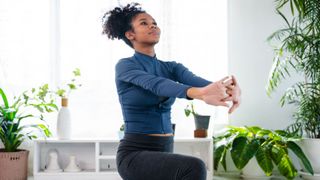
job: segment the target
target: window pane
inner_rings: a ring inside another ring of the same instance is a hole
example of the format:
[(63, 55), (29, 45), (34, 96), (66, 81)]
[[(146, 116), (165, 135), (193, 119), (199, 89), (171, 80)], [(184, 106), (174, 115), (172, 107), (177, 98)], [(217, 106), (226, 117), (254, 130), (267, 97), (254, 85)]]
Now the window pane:
[(50, 23), (49, 19), (50, 13), (49, 8), (49, 4), (47, 0), (32, 0), (28, 1), (22, 0), (0, 0), (0, 79), (0, 87), (4, 88), (8, 93), (11, 92), (20, 93), (29, 88), (41, 85), (43, 83), (47, 83), (51, 80), (50, 59)]

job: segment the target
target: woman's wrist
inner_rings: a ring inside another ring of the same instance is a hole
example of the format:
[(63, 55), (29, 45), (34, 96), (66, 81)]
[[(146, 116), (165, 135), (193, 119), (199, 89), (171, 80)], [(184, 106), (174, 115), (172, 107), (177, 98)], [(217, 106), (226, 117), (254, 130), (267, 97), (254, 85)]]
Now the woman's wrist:
[(203, 94), (203, 89), (201, 88), (192, 87), (187, 90), (187, 95), (189, 98), (201, 100), (204, 98), (202, 98)]

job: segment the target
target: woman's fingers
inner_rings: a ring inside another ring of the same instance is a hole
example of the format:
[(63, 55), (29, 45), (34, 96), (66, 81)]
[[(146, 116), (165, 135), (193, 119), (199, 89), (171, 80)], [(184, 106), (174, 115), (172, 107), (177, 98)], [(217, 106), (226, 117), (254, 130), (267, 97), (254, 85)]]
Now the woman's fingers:
[(230, 96), (225, 98), (224, 97), (223, 101), (231, 101), (235, 98), (234, 97)]
[(230, 76), (227, 76), (218, 81), (220, 82), (224, 82), (226, 80), (230, 78)]
[(238, 83), (234, 75), (232, 75), (233, 85), (235, 85), (235, 87)]
[(235, 109), (238, 108), (240, 104), (238, 103), (233, 103), (232, 107), (230, 108), (228, 113), (231, 114), (233, 112), (234, 112)]
[(223, 106), (228, 107), (230, 106), (225, 102), (223, 101), (220, 101), (216, 104), (219, 106)]
[(226, 77), (225, 77), (219, 81), (217, 82), (220, 82), (223, 86), (227, 87), (225, 86), (229, 86), (233, 84), (233, 80), (232, 77), (228, 76)]

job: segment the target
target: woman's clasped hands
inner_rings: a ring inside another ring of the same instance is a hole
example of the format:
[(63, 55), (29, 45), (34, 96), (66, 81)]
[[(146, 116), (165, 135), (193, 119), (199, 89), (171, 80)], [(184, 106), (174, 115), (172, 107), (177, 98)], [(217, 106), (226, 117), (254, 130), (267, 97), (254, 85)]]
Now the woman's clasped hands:
[[(214, 82), (202, 88), (202, 97), (201, 99), (206, 103), (211, 105), (228, 107), (229, 109), (229, 113), (232, 113), (235, 109), (239, 107), (241, 100), (240, 95), (241, 97), (241, 91), (238, 83), (235, 77), (231, 75), (231, 77), (228, 76), (216, 82)], [(232, 104), (231, 108), (229, 108), (229, 104), (227, 103), (228, 101), (232, 103)]]

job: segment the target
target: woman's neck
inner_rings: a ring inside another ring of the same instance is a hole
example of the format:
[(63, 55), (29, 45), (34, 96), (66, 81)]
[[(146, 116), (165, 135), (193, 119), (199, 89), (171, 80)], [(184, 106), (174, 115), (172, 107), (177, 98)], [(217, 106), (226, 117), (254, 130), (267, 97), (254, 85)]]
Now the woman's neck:
[(153, 57), (155, 56), (155, 52), (154, 47), (150, 47), (151, 46), (147, 47), (134, 47), (135, 51), (136, 51), (143, 54)]

